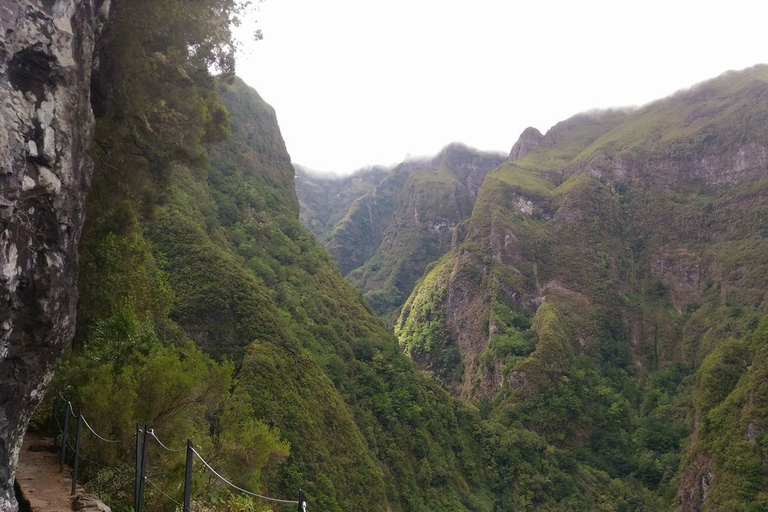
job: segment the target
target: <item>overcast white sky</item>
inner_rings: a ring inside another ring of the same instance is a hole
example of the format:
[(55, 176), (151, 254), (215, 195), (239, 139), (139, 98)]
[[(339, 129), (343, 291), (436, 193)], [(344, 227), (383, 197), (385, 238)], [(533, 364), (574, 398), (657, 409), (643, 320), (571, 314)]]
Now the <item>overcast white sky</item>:
[(525, 127), (534, 126), (544, 132), (555, 123), (581, 111), (596, 108), (641, 105), (732, 69), (742, 69), (768, 60), (766, 26), (768, 3), (760, 0), (732, 0), (725, 2), (677, 0), (610, 1), (592, 0), (550, 1), (540, 0), (264, 0), (256, 16), (265, 40), (249, 45), (238, 60), (238, 74), (274, 107), (292, 161), (317, 170), (344, 174), (369, 164), (395, 164), (410, 156), (433, 155), (450, 142), (459, 141), (480, 149), (507, 152)]

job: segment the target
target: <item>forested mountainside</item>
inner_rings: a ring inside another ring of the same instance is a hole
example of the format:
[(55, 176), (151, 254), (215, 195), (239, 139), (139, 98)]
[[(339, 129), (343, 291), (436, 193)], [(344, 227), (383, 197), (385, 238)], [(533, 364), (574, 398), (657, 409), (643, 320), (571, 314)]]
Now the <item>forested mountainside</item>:
[[(208, 61), (187, 54), (188, 34), (206, 30), (213, 14), (202, 5), (192, 18), (163, 1), (151, 5), (125, 0), (114, 3), (110, 34), (99, 49), (106, 68), (94, 92), (97, 122), (92, 152), (95, 169), (80, 254), (78, 325), (73, 349), (60, 364), (54, 385), (75, 402), (98, 432), (113, 439), (129, 438), (137, 421), (151, 425), (158, 437), (176, 449), (188, 436), (222, 473), (239, 485), (268, 495), (293, 498), (301, 487), (316, 510), (490, 510), (494, 498), (484, 485), (483, 439), (475, 434), (479, 418), (476, 408), (457, 401), (402, 354), (392, 334), (344, 280), (330, 258), (299, 221), (293, 170), (272, 109), (242, 81), (210, 78)], [(128, 510), (133, 490), (123, 471), (130, 473), (132, 444), (104, 445), (86, 444), (82, 472), (115, 510)], [(265, 503), (242, 503), (203, 472), (195, 474), (194, 498), (200, 506), (234, 510), (267, 510)], [(149, 475), (162, 492), (178, 497), (184, 453), (151, 451)], [(154, 488), (148, 488), (147, 506), (154, 510), (173, 509), (173, 504)]]
[[(459, 144), (450, 144), (433, 159), (405, 161), (383, 176), (368, 171), (340, 179), (300, 176), (297, 180), (297, 191), (303, 210), (309, 212), (301, 221), (310, 228), (319, 223), (305, 218), (324, 210), (328, 212), (325, 216), (326, 233), (318, 235), (342, 271), (361, 292), (377, 313), (387, 319), (402, 306), (424, 269), (448, 250), (455, 226), (470, 216), (478, 189), (486, 174), (503, 162), (501, 155), (480, 152)], [(366, 191), (360, 186), (353, 189), (346, 184), (371, 183), (372, 176), (381, 176), (380, 181)], [(347, 200), (337, 200), (343, 187)], [(349, 198), (358, 190), (358, 196), (350, 205)], [(334, 206), (317, 207), (319, 200)]]
[(764, 510), (768, 505), (766, 357), (768, 330), (765, 302), (768, 276), (768, 66), (759, 66), (740, 72), (731, 72), (635, 111), (595, 112), (577, 115), (542, 134), (534, 129), (526, 129), (505, 163), (485, 178), (470, 218), (459, 226), (450, 252), (424, 276), (404, 306), (395, 330), (403, 348), (422, 367), (438, 377), (457, 397), (478, 402), (489, 417), (510, 428), (521, 428), (541, 442), (555, 447), (577, 465), (587, 463), (616, 477), (642, 483), (661, 497), (665, 507), (687, 511)]

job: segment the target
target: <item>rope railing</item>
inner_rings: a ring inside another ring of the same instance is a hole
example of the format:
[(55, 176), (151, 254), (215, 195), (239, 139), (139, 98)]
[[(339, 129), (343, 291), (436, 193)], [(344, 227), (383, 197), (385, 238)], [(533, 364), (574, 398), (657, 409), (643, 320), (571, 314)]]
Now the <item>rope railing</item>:
[(192, 451), (203, 464), (209, 470), (222, 481), (231, 487), (245, 494), (268, 501), (289, 504), (298, 504), (301, 502), (297, 500), (286, 500), (268, 497), (244, 489), (234, 484), (225, 478), (220, 474), (192, 447)]
[[(71, 402), (57, 389), (54, 398), (53, 420), (62, 436), (62, 442), (60, 464), (60, 472), (62, 471), (68, 447), (73, 451), (74, 457), (72, 476), (72, 494), (75, 493), (79, 461), (81, 458), (103, 468), (123, 472), (127, 470), (105, 466), (91, 459), (80, 455), (82, 425), (100, 441), (112, 444), (116, 444), (131, 438), (136, 440), (135, 497), (134, 512), (142, 512), (144, 501), (144, 483), (149, 484), (163, 496), (181, 508), (182, 512), (191, 512), (190, 507), (192, 480), (193, 457), (197, 457), (204, 466), (222, 482), (235, 490), (248, 496), (275, 503), (298, 505), (299, 512), (307, 512), (307, 501), (301, 490), (299, 494), (299, 500), (278, 499), (253, 492), (236, 485), (224, 477), (205, 460), (194, 448), (191, 441), (187, 440), (187, 448), (177, 449), (171, 448), (161, 441), (152, 429), (145, 424), (143, 428), (137, 423), (135, 433), (124, 439), (109, 439), (96, 432), (81, 413), (76, 414)], [(150, 436), (167, 452), (178, 453), (186, 450), (186, 467), (184, 483), (184, 504), (179, 502), (167, 494), (146, 476), (148, 453), (146, 444)], [(77, 420), (76, 440), (74, 447), (69, 439), (69, 423), (70, 415)], [(65, 401), (63, 429), (59, 420), (57, 398)]]
[(149, 430), (148, 433), (162, 448), (169, 452), (180, 452), (185, 451), (185, 448), (179, 449), (174, 449), (170, 448), (163, 443), (156, 435), (153, 430)]
[(92, 434), (102, 441), (109, 443), (119, 443), (123, 440), (116, 440), (108, 439), (98, 434), (90, 425), (84, 417), (83, 416), (83, 420), (84, 424)]
[(145, 477), (145, 481), (148, 483), (163, 496), (175, 504), (180, 507), (184, 507), (182, 503), (176, 500), (167, 494), (159, 487), (148, 478)]

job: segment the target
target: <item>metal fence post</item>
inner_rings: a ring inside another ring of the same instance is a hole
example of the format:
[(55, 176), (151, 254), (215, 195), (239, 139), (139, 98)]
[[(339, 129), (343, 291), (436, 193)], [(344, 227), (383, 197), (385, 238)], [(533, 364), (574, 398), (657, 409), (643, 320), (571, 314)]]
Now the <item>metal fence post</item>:
[(136, 423), (136, 455), (135, 478), (134, 507), (134, 511), (138, 512), (139, 505), (140, 485), (141, 474), (142, 456), (142, 438), (141, 436), (142, 432), (140, 424)]
[(184, 487), (184, 491), (183, 512), (190, 512), (191, 491), (192, 481), (193, 457), (193, 445), (190, 439), (187, 440), (186, 457), (186, 465)]
[(78, 414), (78, 420), (76, 434), (75, 451), (72, 478), (71, 495), (75, 495), (76, 493), (77, 480), (79, 464), (79, 459), (81, 439), (81, 434), (83, 422), (83, 418), (82, 414)]
[(65, 411), (64, 426), (62, 436), (62, 443), (60, 459), (60, 464), (59, 473), (63, 472), (63, 466), (65, 462), (67, 446), (67, 441), (69, 430), (69, 412), (68, 408), (69, 402), (65, 402)]
[(298, 512), (307, 512), (307, 501), (305, 496), (302, 489), (301, 491), (300, 489), (298, 504)]
[(148, 434), (149, 428), (145, 423), (144, 427), (142, 447), (142, 453), (141, 468), (139, 482), (139, 491), (137, 507), (135, 512), (142, 512), (144, 501), (145, 485), (147, 464), (148, 452)]

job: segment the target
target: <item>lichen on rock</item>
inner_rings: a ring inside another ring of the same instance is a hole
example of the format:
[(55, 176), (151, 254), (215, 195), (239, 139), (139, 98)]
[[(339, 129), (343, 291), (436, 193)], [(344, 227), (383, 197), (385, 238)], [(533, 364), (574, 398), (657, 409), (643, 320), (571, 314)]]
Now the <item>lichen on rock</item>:
[(0, 0), (0, 156), (0, 319), (0, 428), (0, 509), (13, 511), (18, 508), (13, 493), (13, 480), (23, 436), (32, 412), (41, 400), (59, 356), (70, 342), (74, 332), (77, 272), (77, 251), (84, 215), (83, 205), (90, 180), (92, 164), (87, 152), (92, 138), (93, 122), (90, 101), (90, 83), (94, 43), (109, 9), (109, 0), (86, 0), (26, 1)]

